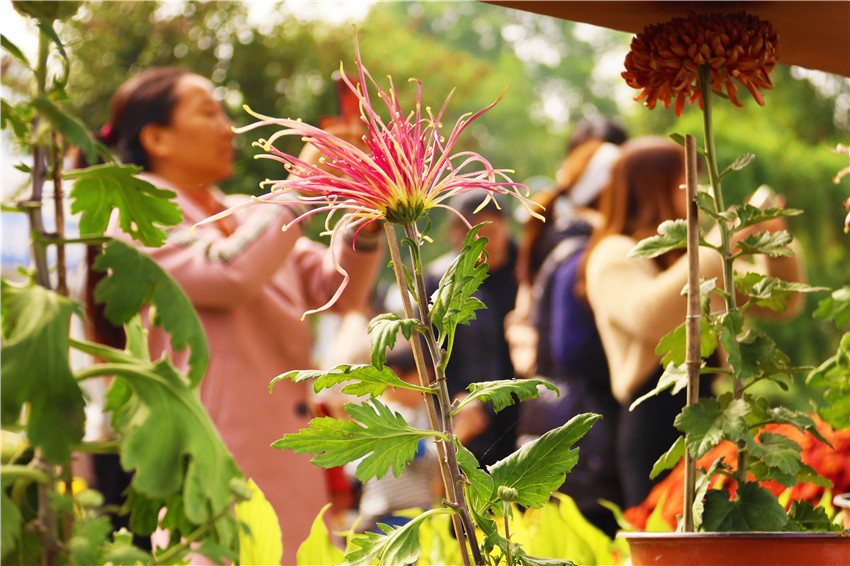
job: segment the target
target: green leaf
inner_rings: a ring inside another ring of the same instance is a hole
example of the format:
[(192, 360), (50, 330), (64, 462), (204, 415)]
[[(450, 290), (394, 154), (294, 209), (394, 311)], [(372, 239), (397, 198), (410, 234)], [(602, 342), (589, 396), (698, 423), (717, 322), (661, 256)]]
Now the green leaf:
[(824, 507), (813, 507), (811, 503), (801, 500), (793, 500), (788, 511), (788, 518), (791, 523), (801, 531), (816, 532), (823, 532), (842, 531), (841, 526), (831, 521)]
[(3, 315), (1, 320), (3, 341), (0, 351), (2, 378), (0, 382), (0, 401), (2, 405), (2, 421), (4, 425), (17, 422), (24, 406), (28, 406), (26, 429), (31, 444), (42, 448), (45, 458), (58, 465), (69, 461), (73, 447), (82, 440), (85, 420), (83, 394), (72, 374), (68, 359), (70, 319), (72, 313), (82, 317), (82, 309), (79, 304), (56, 293), (35, 285), (16, 287), (2, 280)]
[(456, 441), (457, 455), (458, 465), (469, 483), (465, 493), (468, 499), (469, 507), (479, 513), (484, 513), (491, 499), (495, 493), (495, 487), (493, 479), (490, 475), (479, 467), (479, 463), (473, 454), (459, 442)]
[(3, 477), (0, 481), (0, 515), (0, 554), (0, 558), (4, 558), (15, 549), (20, 538), (23, 524), (23, 518), (17, 506), (9, 496), (7, 490), (12, 484), (16, 478)]
[(190, 301), (183, 291), (157, 263), (137, 249), (118, 240), (111, 240), (93, 265), (95, 270), (109, 273), (96, 287), (94, 295), (96, 303), (105, 303), (105, 314), (115, 325), (127, 323), (146, 303), (155, 308), (157, 316), (152, 322), (169, 333), (174, 350), (179, 351), (188, 346), (190, 350), (188, 374), (193, 385), (198, 385), (208, 366), (210, 354), (204, 330)]
[(830, 357), (808, 375), (806, 381), (807, 386), (814, 391), (820, 389), (824, 402), (819, 404), (816, 408), (819, 416), (837, 430), (850, 429), (850, 381), (847, 377), (850, 373), (850, 332), (846, 332), (842, 337), (835, 355)]
[(231, 499), (230, 480), (242, 476), (200, 400), (197, 390), (165, 359), (153, 364), (114, 364), (111, 368), (116, 376), (115, 382), (130, 386), (136, 395), (113, 412), (113, 428), (124, 437), (121, 465), (126, 470), (136, 469), (131, 485), (133, 490), (150, 498), (163, 498), (180, 493), (185, 516), (195, 524), (201, 524), (230, 505)]
[(27, 58), (19, 48), (4, 35), (0, 35), (0, 45), (6, 50), (22, 65), (26, 68), (31, 70), (32, 68)]
[(760, 306), (768, 308), (776, 312), (784, 312), (787, 308), (789, 299), (793, 293), (807, 293), (825, 291), (826, 287), (813, 287), (803, 283), (785, 281), (753, 272), (749, 272), (743, 276), (735, 276), (735, 286), (739, 292), (752, 298), (753, 302)]
[(394, 347), (399, 331), (408, 341), (414, 335), (414, 331), (421, 325), (417, 319), (404, 319), (393, 313), (384, 313), (373, 318), (367, 327), (371, 338), (371, 362), (377, 369), (382, 369), (386, 359), (386, 351)]
[(551, 493), (563, 484), (566, 475), (578, 461), (578, 449), (569, 448), (587, 433), (591, 427), (601, 416), (593, 413), (584, 413), (576, 416), (563, 425), (548, 432), (534, 441), (525, 444), (514, 453), (499, 461), (489, 468), (495, 484), (494, 489), (504, 486), (516, 489), (519, 495), (517, 505), (538, 508), (548, 501)]
[[(686, 323), (683, 323), (662, 338), (656, 347), (655, 353), (662, 356), (661, 363), (665, 367), (671, 364), (682, 366), (686, 361)], [(717, 339), (714, 328), (706, 319), (701, 317), (700, 322), (700, 357), (706, 358), (712, 355), (716, 349)]]
[(685, 407), (681, 413), (675, 418), (674, 424), (677, 429), (687, 434), (686, 445), (689, 451), (697, 458), (701, 457), (724, 439), (735, 441), (745, 438), (747, 434), (747, 426), (745, 418), (749, 413), (749, 407), (746, 402), (740, 399), (732, 400), (725, 408), (716, 398), (703, 398), (693, 405)]
[(775, 232), (763, 232), (749, 236), (743, 240), (737, 243), (737, 247), (742, 253), (747, 255), (762, 254), (772, 257), (789, 257), (794, 255), (793, 250), (788, 246), (793, 240), (793, 236), (788, 232), (783, 230)]
[(798, 209), (780, 208), (768, 208), (764, 209), (747, 204), (743, 204), (736, 209), (740, 224), (735, 227), (736, 231), (746, 227), (758, 224), (765, 221), (780, 218), (785, 218), (799, 215), (804, 212)]
[(113, 530), (112, 525), (108, 516), (103, 516), (88, 520), (77, 519), (74, 523), (74, 535), (70, 540), (68, 544), (70, 552), (70, 563), (75, 565), (102, 564), (100, 553), (101, 547), (105, 545), (110, 534)]
[(750, 163), (755, 159), (755, 154), (747, 153), (740, 157), (734, 162), (721, 172), (718, 178), (718, 181), (722, 181), (722, 179), (732, 172), (741, 170), (745, 168)]
[(430, 389), (410, 384), (398, 378), (390, 368), (384, 367), (380, 370), (371, 365), (340, 365), (330, 371), (314, 370), (302, 370), (288, 372), (274, 378), (269, 386), (270, 392), (275, 383), (282, 379), (290, 379), (295, 383), (315, 379), (313, 389), (317, 393), (326, 388), (330, 388), (340, 383), (354, 380), (354, 383), (344, 386), (340, 392), (355, 396), (367, 395), (374, 397), (381, 395), (387, 387), (398, 387), (431, 393)]
[(688, 374), (686, 366), (682, 365), (678, 366), (673, 363), (669, 363), (660, 377), (656, 385), (653, 389), (637, 399), (630, 405), (629, 410), (631, 411), (648, 399), (657, 395), (667, 389), (672, 387), (671, 395), (674, 395), (687, 387), (688, 379)]
[(827, 320), (833, 320), (838, 329), (850, 322), (850, 286), (846, 286), (832, 292), (831, 296), (819, 302), (817, 308), (813, 314), (815, 318)]
[(372, 399), (369, 404), (345, 404), (345, 410), (353, 420), (335, 419), (331, 417), (314, 418), (310, 423), (310, 427), (293, 434), (288, 434), (271, 445), (276, 448), (293, 450), (299, 454), (308, 453), (317, 454), (310, 462), (325, 468), (338, 467), (363, 457), (356, 471), (356, 477), (361, 481), (366, 481), (374, 477), (381, 478), (392, 468), (393, 475), (397, 477), (402, 474), (407, 464), (412, 461), (417, 451), (419, 440), (438, 435), (434, 431), (415, 429), (408, 424), (400, 414), (396, 413), (376, 399)]
[(681, 459), (685, 456), (685, 437), (680, 435), (669, 449), (656, 461), (650, 474), (650, 479), (655, 479), (659, 474), (676, 466)]
[[(244, 565), (255, 564), (277, 564), (281, 562), (283, 550), (280, 527), (277, 515), (263, 493), (253, 480), (249, 480), (247, 485), (252, 494), (250, 499), (238, 503), (234, 506), (235, 514), (241, 525), (239, 531), (239, 563)], [(320, 529), (324, 529), (325, 542), (335, 550), (341, 560), (343, 554), (329, 543), (327, 530), (321, 519), (323, 514), (330, 504), (322, 509), (312, 527), (309, 537), (298, 550), (299, 564), (333, 564), (339, 561), (319, 560), (309, 562), (300, 560), (303, 550), (308, 555), (316, 557), (315, 551), (321, 539)]]
[(463, 407), (476, 400), (492, 403), (495, 412), (499, 412), (506, 407), (515, 403), (514, 395), (521, 401), (539, 397), (538, 387), (543, 386), (559, 395), (558, 387), (543, 379), (512, 379), (510, 380), (499, 380), (470, 384), (467, 388), (470, 392), (452, 412), (452, 415), (457, 414)]
[(472, 295), (488, 275), (488, 264), (479, 260), (485, 252), (486, 238), (476, 236), (482, 225), (478, 225), (469, 230), (466, 236), (460, 253), (445, 271), (438, 288), (432, 296), (431, 319), (439, 334), (438, 341), (443, 344), (446, 338), (453, 335), (457, 324), (468, 324), (475, 316), (475, 310), (485, 307), (483, 303)]
[(58, 107), (47, 96), (39, 96), (31, 99), (31, 104), (38, 112), (42, 118), (49, 122), (53, 129), (62, 134), (69, 144), (80, 148), (90, 162), (94, 162), (98, 158), (94, 139), (86, 126), (77, 118), (68, 114)]
[(753, 456), (761, 459), (768, 467), (776, 467), (784, 473), (791, 475), (797, 474), (801, 467), (801, 457), (802, 447), (794, 441), (782, 435), (768, 432), (763, 432), (758, 436), (759, 442), (751, 437), (746, 439), (749, 453)]
[(421, 547), (419, 543), (419, 529), (423, 522), (432, 515), (454, 513), (454, 511), (446, 508), (430, 510), (413, 519), (401, 527), (393, 528), (383, 524), (378, 525), (385, 534), (367, 532), (350, 540), (351, 547), (360, 547), (345, 554), (346, 561), (343, 566), (366, 566), (377, 562), (378, 566), (395, 566), (416, 563), (421, 554)]
[[(344, 561), (344, 553), (331, 542), (331, 538), (323, 517), (332, 504), (328, 503), (322, 508), (312, 524), (308, 538), (299, 546), (296, 558), (297, 564), (308, 565), (326, 565), (339, 564)], [(245, 560), (242, 555), (242, 547), (240, 542), (240, 564), (279, 564), (281, 557), (279, 553), (276, 559), (269, 557), (264, 560)], [(278, 529), (277, 540), (280, 543), (280, 533)], [(269, 507), (269, 511), (274, 514), (273, 508)], [(277, 523), (276, 515), (273, 520)]]
[(120, 217), (119, 225), (122, 230), (145, 246), (158, 247), (165, 242), (166, 235), (159, 226), (171, 226), (179, 224), (182, 218), (182, 212), (173, 200), (174, 192), (157, 188), (135, 176), (142, 169), (131, 165), (105, 164), (66, 172), (65, 177), (76, 181), (70, 194), (72, 214), (81, 213), (79, 227), (81, 235), (100, 235), (107, 229), (112, 209), (118, 209)]
[(683, 249), (687, 247), (687, 223), (683, 220), (666, 220), (658, 228), (659, 235), (643, 239), (629, 252), (628, 257), (654, 258), (673, 250), (678, 249)]
[(820, 432), (813, 418), (807, 413), (800, 411), (796, 411), (784, 406), (778, 406), (769, 409), (765, 417), (774, 423), (785, 424), (789, 424), (795, 427), (802, 432), (811, 434), (816, 437), (819, 441), (831, 447), (830, 443)]
[(746, 482), (738, 486), (736, 497), (734, 501), (729, 501), (729, 493), (724, 490), (709, 490), (706, 495), (704, 504), (703, 525), (704, 530), (724, 532), (735, 531), (778, 531), (783, 529), (787, 522), (787, 517), (784, 509), (772, 493), (755, 482)]
[[(11, 127), (17, 140), (23, 145), (29, 143), (30, 122), (27, 119), (27, 117), (22, 115), (21, 106), (14, 106), (5, 99), (0, 99), (0, 126), (4, 130)], [(15, 167), (20, 170), (22, 166), (27, 169), (23, 172), (30, 173), (30, 168), (26, 165), (20, 164)]]

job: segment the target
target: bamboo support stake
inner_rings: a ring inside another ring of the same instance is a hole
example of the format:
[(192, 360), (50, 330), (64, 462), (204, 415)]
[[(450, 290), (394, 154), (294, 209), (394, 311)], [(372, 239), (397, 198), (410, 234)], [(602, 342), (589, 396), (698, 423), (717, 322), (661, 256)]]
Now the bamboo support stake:
[[(696, 203), (697, 185), (697, 172), (696, 139), (688, 134), (685, 138), (685, 164), (687, 195), (687, 236), (688, 280), (686, 331), (686, 365), (688, 379), (686, 393), (688, 407), (694, 404), (698, 401), (699, 377), (701, 365), (700, 344), (700, 293), (698, 219), (698, 208)], [(693, 508), (695, 493), (696, 463), (686, 444), (685, 451), (684, 520), (684, 532), (694, 532)]]

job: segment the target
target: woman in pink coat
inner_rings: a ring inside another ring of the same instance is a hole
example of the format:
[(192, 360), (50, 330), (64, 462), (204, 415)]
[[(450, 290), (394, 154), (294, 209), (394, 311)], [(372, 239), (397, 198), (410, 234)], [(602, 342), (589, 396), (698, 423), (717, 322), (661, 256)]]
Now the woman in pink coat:
[[(271, 395), (267, 387), (272, 378), (288, 370), (311, 368), (312, 339), (309, 320), (300, 321), (304, 312), (326, 304), (343, 280), (335, 269), (330, 249), (303, 236), (299, 225), (282, 232), (281, 227), (296, 216), (288, 206), (251, 206), (222, 220), (191, 229), (195, 224), (247, 197), (226, 197), (214, 184), (233, 174), (232, 126), (207, 79), (179, 68), (157, 68), (126, 81), (113, 98), (108, 139), (125, 163), (134, 163), (145, 168), (140, 177), (161, 188), (177, 192), (176, 202), (183, 211), (182, 223), (168, 229), (164, 247), (143, 249), (179, 283), (197, 309), (210, 345), (211, 364), (200, 385), (200, 396), (240, 469), (261, 488), (277, 512), (283, 535), (285, 564), (294, 564), (297, 548), (309, 534), (310, 525), (323, 504), (327, 502), (323, 471), (309, 463), (309, 457), (271, 448), (270, 444), (284, 435), (306, 427), (311, 416), (308, 384), (277, 382)], [(356, 250), (341, 237), (334, 255), (352, 279), (332, 310), (362, 310), (366, 305), (382, 255), (378, 248), (378, 233), (359, 233)], [(153, 331), (149, 340), (154, 357), (169, 347), (166, 335)], [(356, 139), (360, 132), (333, 132)], [(129, 239), (116, 229), (109, 235)]]

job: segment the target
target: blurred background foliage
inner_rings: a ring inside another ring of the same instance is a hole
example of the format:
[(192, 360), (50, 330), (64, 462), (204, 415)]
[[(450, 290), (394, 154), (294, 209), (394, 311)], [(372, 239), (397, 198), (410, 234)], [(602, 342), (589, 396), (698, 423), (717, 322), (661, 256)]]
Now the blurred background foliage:
[[(423, 103), (438, 109), (454, 87), (444, 124), (448, 129), (461, 113), (475, 111), (494, 101), (506, 86), (508, 91), (498, 105), (479, 119), (461, 139), (461, 148), (480, 152), (496, 166), (514, 169), (514, 178), (537, 190), (552, 183), (571, 128), (579, 118), (601, 114), (622, 115), (631, 135), (690, 133), (701, 139), (702, 118), (698, 108), (688, 108), (681, 119), (660, 107), (651, 111), (631, 100), (635, 93), (618, 77), (631, 35), (469, 1), (455, 2), (382, 2), (370, 4), (367, 16), (357, 19), (357, 32), (365, 65), (385, 89), (390, 74), (404, 104), (412, 109), (413, 77), (423, 81)], [(243, 104), (263, 114), (300, 118), (311, 123), (338, 111), (333, 77), (342, 62), (347, 70), (354, 71), (352, 21), (317, 16), (317, 4), (284, 2), (88, 2), (63, 31), (74, 65), (68, 90), (73, 109), (94, 131), (107, 121), (109, 97), (127, 76), (154, 65), (180, 64), (213, 79), (235, 123), (249, 123)], [(850, 140), (850, 80), (780, 65), (771, 76), (776, 88), (765, 92), (765, 108), (742, 96), (744, 108), (718, 104), (715, 124), (721, 167), (750, 151), (757, 159), (741, 173), (731, 176), (724, 186), (738, 199), (766, 183), (785, 196), (790, 206), (806, 211), (789, 222), (801, 245), (811, 284), (834, 287), (850, 284), (850, 236), (844, 233), (842, 201), (850, 196), (850, 175), (837, 185), (832, 177), (848, 163), (848, 158), (828, 151)], [(808, 298), (807, 311), (792, 323), (767, 328), (796, 364), (812, 366), (836, 350), (838, 332), (810, 317), (822, 293)], [(253, 159), (252, 134), (238, 136), (237, 174), (222, 187), (229, 192), (256, 192), (259, 181), (283, 175), (275, 162)], [(3, 85), (14, 89), (15, 73), (11, 67), (4, 70)], [(433, 258), (446, 250), (437, 239), (429, 254)], [(297, 153), (299, 141), (287, 149)]]

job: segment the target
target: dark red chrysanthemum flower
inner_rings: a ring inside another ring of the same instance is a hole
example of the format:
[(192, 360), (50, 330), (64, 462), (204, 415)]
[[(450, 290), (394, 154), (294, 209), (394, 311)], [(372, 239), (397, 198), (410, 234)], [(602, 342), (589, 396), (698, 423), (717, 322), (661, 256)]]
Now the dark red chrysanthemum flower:
[(675, 114), (680, 117), (686, 100), (690, 105), (696, 101), (702, 108), (702, 97), (699, 86), (699, 68), (705, 64), (710, 72), (712, 89), (717, 92), (725, 92), (732, 103), (741, 107), (736, 95), (738, 89), (733, 80), (747, 88), (759, 105), (764, 105), (764, 100), (759, 88), (773, 88), (769, 76), (775, 65), (778, 51), (778, 34), (770, 23), (753, 15), (738, 12), (726, 13), (692, 14), (685, 18), (675, 18), (667, 23), (650, 25), (633, 38), (622, 75), (628, 85), (642, 91), (634, 100), (643, 100), (647, 107), (654, 108), (658, 100), (667, 108), (675, 98)]

